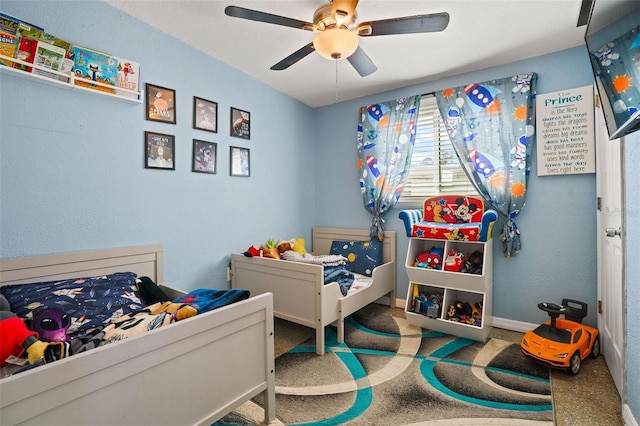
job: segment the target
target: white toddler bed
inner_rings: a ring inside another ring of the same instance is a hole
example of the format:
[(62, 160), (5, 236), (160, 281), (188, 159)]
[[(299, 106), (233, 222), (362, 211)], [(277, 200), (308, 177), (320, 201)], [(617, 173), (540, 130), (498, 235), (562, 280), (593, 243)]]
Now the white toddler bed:
[[(66, 425), (209, 425), (260, 393), (264, 396), (265, 419), (268, 424), (275, 419), (273, 316), (272, 295), (263, 294), (127, 339), (74, 355), (0, 380), (0, 424), (6, 426), (19, 424)], [(140, 246), (0, 260), (0, 286), (79, 277), (98, 276), (123, 271), (134, 272), (139, 276), (147, 276), (157, 283), (163, 283), (162, 245)], [(163, 286), (163, 290), (172, 298), (184, 293)]]
[[(394, 231), (386, 231), (382, 251), (382, 264), (373, 269), (371, 285), (359, 291), (343, 296), (337, 283), (324, 284), (323, 266), (319, 265), (259, 257), (247, 257), (241, 254), (231, 254), (231, 266), (232, 288), (245, 288), (255, 295), (269, 292), (273, 294), (274, 302), (274, 316), (282, 319), (316, 329), (316, 353), (323, 356), (325, 349), (325, 326), (336, 323), (338, 343), (344, 342), (344, 319), (356, 311), (388, 294), (390, 307), (395, 306), (395, 268), (396, 236)], [(314, 255), (329, 254), (333, 241), (366, 241), (370, 239), (369, 230), (329, 228), (313, 228), (312, 250)]]

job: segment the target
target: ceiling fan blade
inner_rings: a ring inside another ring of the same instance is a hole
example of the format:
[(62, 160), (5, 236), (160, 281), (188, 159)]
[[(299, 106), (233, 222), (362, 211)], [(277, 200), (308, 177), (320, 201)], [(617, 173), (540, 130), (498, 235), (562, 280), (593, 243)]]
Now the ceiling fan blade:
[(355, 12), (359, 0), (332, 0), (332, 7), (331, 16), (338, 22), (350, 22)]
[(286, 69), (311, 53), (315, 51), (315, 49), (312, 42), (311, 42), (287, 57), (270, 68), (272, 70), (282, 70)]
[(278, 25), (312, 31), (314, 30), (315, 24), (295, 19), (272, 14), (236, 6), (227, 6), (225, 9), (225, 14), (232, 17), (240, 18), (255, 21)]
[(364, 22), (358, 25), (359, 36), (373, 36), (403, 34), (416, 33), (437, 32), (442, 31), (448, 26), (449, 20), (449, 14), (445, 12), (441, 13), (429, 14), (386, 19), (376, 21)]
[(359, 45), (355, 52), (350, 56), (347, 59), (358, 73), (360, 76), (365, 77), (373, 73), (377, 70), (376, 66), (360, 46)]

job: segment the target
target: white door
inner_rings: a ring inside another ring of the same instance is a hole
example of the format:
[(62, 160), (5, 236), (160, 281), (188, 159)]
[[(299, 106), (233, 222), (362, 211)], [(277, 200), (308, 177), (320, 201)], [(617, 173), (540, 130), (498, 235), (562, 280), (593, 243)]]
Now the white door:
[(595, 115), (596, 150), (597, 160), (597, 192), (599, 208), (597, 213), (598, 275), (598, 327), (601, 337), (601, 348), (611, 374), (620, 395), (624, 395), (625, 348), (624, 343), (625, 309), (623, 271), (623, 246), (622, 217), (624, 206), (621, 184), (622, 178), (621, 139), (609, 141), (601, 108), (596, 108)]

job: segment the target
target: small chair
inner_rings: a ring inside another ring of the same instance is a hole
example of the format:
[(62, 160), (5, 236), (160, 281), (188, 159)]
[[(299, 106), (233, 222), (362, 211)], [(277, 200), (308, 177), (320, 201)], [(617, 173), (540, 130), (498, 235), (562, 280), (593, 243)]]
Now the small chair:
[(485, 242), (491, 238), (492, 227), (497, 218), (497, 213), (493, 210), (486, 210), (483, 202), (480, 198), (460, 195), (446, 195), (427, 198), (423, 204), (423, 209), (416, 209), (402, 210), (398, 217), (404, 221), (405, 229), (408, 237), (450, 240), (475, 241)]

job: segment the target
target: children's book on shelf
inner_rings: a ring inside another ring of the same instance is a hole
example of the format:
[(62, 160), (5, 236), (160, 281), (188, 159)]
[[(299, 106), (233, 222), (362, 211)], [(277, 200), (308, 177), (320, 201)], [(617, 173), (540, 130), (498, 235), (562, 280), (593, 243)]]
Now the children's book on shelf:
[[(59, 71), (66, 74), (70, 74), (74, 64), (73, 59), (73, 53), (71, 43), (68, 42), (53, 35), (46, 32), (42, 32), (40, 36), (39, 41), (43, 42), (48, 43), (64, 50), (65, 54), (61, 67)], [(57, 78), (63, 81), (68, 81), (70, 78), (58, 75)]]
[[(35, 58), (37, 43), (41, 33), (45, 30), (42, 28), (23, 21), (20, 21), (17, 26), (15, 52), (13, 56), (15, 58), (27, 62), (33, 63)], [(25, 65), (14, 63), (12, 67), (25, 71), (31, 72), (31, 68)]]
[[(110, 93), (115, 93), (117, 74), (117, 60), (110, 55), (106, 53), (75, 45), (73, 47), (74, 62), (73, 71), (76, 85)], [(97, 85), (94, 83), (101, 83), (111, 86), (107, 87)]]
[(58, 80), (59, 75), (40, 69), (43, 68), (55, 71), (61, 71), (65, 58), (66, 51), (62, 48), (42, 41), (38, 41), (37, 46), (34, 63), (34, 64), (41, 68), (34, 67), (31, 73), (40, 75)]
[[(0, 12), (0, 54), (13, 59), (15, 53), (16, 35), (19, 21), (18, 19)], [(0, 62), (0, 66), (5, 65), (11, 67), (13, 66), (13, 61), (2, 59)]]
[[(35, 59), (38, 42), (39, 40), (27, 37), (22, 37), (18, 43), (15, 56), (16, 59), (26, 62), (33, 63)], [(32, 68), (22, 64), (14, 63), (13, 67), (27, 72), (31, 72)]]
[(117, 71), (116, 94), (137, 100), (139, 97), (137, 93), (133, 93), (125, 92), (118, 89), (124, 89), (136, 92), (139, 92), (139, 84), (140, 68), (139, 63), (123, 58), (114, 57), (117, 62)]

